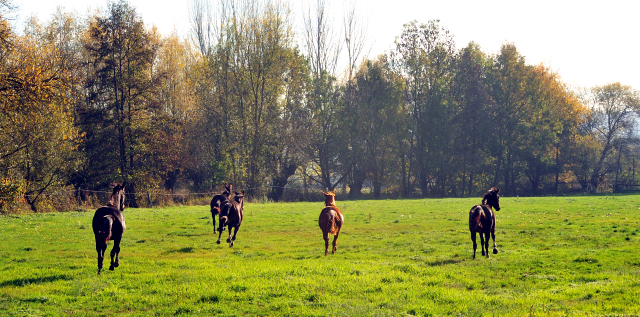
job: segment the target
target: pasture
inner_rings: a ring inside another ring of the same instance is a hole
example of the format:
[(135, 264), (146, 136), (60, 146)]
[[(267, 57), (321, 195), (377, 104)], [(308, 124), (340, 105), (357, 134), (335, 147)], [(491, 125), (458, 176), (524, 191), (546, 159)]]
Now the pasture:
[(94, 211), (0, 216), (0, 314), (20, 316), (114, 315), (293, 316), (431, 316), (450, 315), (473, 316), (564, 316), (635, 315), (640, 313), (640, 195), (635, 195), (525, 198), (501, 197), (502, 210), (497, 213), (496, 237), (499, 253), (487, 259), (479, 255), (474, 261), (468, 226), (468, 211), (481, 198), (359, 201), (336, 201), (345, 216), (336, 254), (324, 257), (324, 243), (317, 221), (323, 202), (245, 204), (245, 219), (232, 249), (225, 242), (217, 246), (208, 206), (125, 210), (127, 228), (122, 241), (119, 267), (114, 271), (105, 270), (98, 276), (95, 245), (91, 224)]

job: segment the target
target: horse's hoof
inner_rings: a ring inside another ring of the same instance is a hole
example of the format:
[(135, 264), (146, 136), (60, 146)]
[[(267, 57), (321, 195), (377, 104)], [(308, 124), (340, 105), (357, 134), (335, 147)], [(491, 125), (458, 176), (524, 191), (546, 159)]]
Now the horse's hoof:
[(229, 243), (232, 241), (229, 239), (227, 239), (226, 242)]
[(498, 250), (497, 249), (493, 249), (493, 254), (497, 254), (498, 252)]
[(232, 240), (231, 243), (230, 242), (229, 247), (233, 247), (234, 243)]
[(109, 270), (113, 271), (114, 270), (114, 266), (112, 264), (109, 268)]
[(220, 244), (221, 242), (222, 241), (218, 240), (217, 239), (216, 244)]
[(119, 262), (115, 262), (113, 266), (117, 268), (118, 266), (119, 268)]

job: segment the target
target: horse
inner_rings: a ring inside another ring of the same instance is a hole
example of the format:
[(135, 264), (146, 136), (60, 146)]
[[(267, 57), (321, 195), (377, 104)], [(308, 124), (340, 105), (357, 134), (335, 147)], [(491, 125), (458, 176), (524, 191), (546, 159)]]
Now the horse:
[[(233, 247), (236, 235), (240, 227), (243, 220), (244, 208), (244, 191), (240, 192), (236, 191), (234, 198), (231, 202), (231, 207), (229, 208), (228, 219), (227, 223), (229, 235), (228, 239), (226, 240), (229, 244), (229, 247)], [(231, 229), (234, 228), (233, 238), (231, 235)]]
[[(215, 235), (216, 229), (216, 223), (215, 218), (217, 214), (221, 218), (226, 215), (228, 208), (230, 207), (229, 198), (231, 194), (232, 185), (230, 182), (229, 184), (225, 183), (224, 185), (225, 191), (221, 194), (215, 195), (212, 199), (210, 205), (210, 210), (212, 217), (214, 232)], [(221, 233), (224, 229), (224, 224), (220, 220), (220, 228), (217, 229)], [(217, 242), (219, 245), (220, 241), (220, 237)], [(222, 214), (224, 210), (224, 216)]]
[(120, 244), (123, 233), (126, 228), (123, 212), (125, 208), (125, 183), (112, 183), (113, 191), (110, 197), (108, 204), (97, 209), (92, 220), (92, 226), (95, 237), (96, 245), (96, 250), (98, 254), (98, 274), (100, 274), (103, 266), (104, 253), (110, 240), (114, 240), (114, 245), (110, 253), (111, 259), (109, 270), (114, 270), (114, 268), (119, 266), (119, 260)]
[(323, 238), (325, 242), (325, 257), (328, 253), (329, 239), (329, 234), (334, 234), (332, 254), (336, 253), (337, 247), (337, 240), (342, 226), (344, 222), (344, 216), (340, 209), (335, 204), (335, 194), (332, 192), (327, 193), (323, 192), (325, 199), (325, 208), (322, 209), (318, 220), (319, 226), (323, 233)]
[(469, 227), (473, 244), (473, 248), (474, 252), (473, 259), (475, 259), (477, 246), (476, 241), (476, 232), (479, 232), (481, 241), (482, 255), (485, 256), (485, 249), (486, 251), (486, 257), (489, 258), (489, 253), (488, 249), (489, 245), (489, 235), (490, 233), (493, 240), (493, 253), (497, 254), (498, 252), (495, 241), (495, 230), (496, 216), (494, 210), (499, 211), (501, 208), (499, 202), (499, 189), (493, 186), (483, 197), (481, 205), (476, 205), (472, 207), (469, 213)]

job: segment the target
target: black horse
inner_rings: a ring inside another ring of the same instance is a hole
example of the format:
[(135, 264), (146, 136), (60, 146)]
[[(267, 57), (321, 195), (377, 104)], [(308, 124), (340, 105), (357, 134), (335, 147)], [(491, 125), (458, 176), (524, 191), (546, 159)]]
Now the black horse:
[(98, 274), (100, 274), (103, 264), (104, 255), (109, 241), (113, 239), (114, 245), (110, 253), (111, 259), (109, 270), (114, 270), (114, 268), (119, 266), (119, 260), (120, 244), (123, 233), (126, 228), (123, 212), (125, 208), (125, 194), (124, 190), (126, 182), (122, 184), (118, 183), (112, 183), (113, 190), (108, 204), (97, 209), (93, 217), (92, 226), (95, 237), (96, 245), (96, 250), (98, 254)]
[[(244, 191), (240, 192), (235, 192), (234, 198), (231, 202), (231, 207), (229, 208), (227, 226), (228, 226), (229, 236), (227, 240), (229, 247), (233, 247), (236, 235), (240, 227), (243, 220), (244, 204)], [(234, 228), (233, 238), (231, 235), (231, 229)]]
[[(221, 233), (224, 229), (224, 225), (221, 218), (226, 216), (228, 212), (228, 209), (230, 206), (229, 198), (231, 194), (232, 185), (230, 182), (229, 184), (225, 183), (224, 185), (225, 191), (221, 194), (215, 195), (212, 199), (210, 205), (210, 212), (211, 212), (214, 231), (214, 235), (216, 231), (216, 223), (215, 218), (216, 216), (220, 217), (220, 228), (217, 229)], [(217, 243), (220, 244), (220, 238), (219, 236)]]
[(489, 258), (489, 253), (488, 249), (489, 243), (489, 235), (491, 235), (493, 242), (493, 253), (497, 254), (498, 252), (495, 241), (495, 232), (496, 216), (493, 210), (500, 211), (499, 196), (499, 188), (493, 187), (483, 196), (482, 203), (471, 208), (469, 215), (469, 227), (473, 244), (474, 253), (473, 258), (475, 259), (477, 246), (476, 241), (476, 232), (479, 232), (481, 241), (482, 255), (485, 256), (485, 249), (486, 251), (486, 257)]

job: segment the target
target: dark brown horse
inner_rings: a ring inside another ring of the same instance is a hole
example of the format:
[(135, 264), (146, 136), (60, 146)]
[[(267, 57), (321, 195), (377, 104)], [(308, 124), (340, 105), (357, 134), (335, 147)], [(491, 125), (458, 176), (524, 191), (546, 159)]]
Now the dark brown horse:
[(335, 204), (335, 194), (332, 192), (326, 193), (322, 192), (325, 197), (325, 208), (323, 208), (319, 217), (319, 226), (323, 233), (323, 238), (325, 242), (325, 257), (328, 253), (329, 241), (329, 234), (334, 234), (332, 254), (334, 254), (337, 249), (337, 240), (344, 221), (344, 217), (342, 212)]
[(114, 268), (119, 266), (119, 260), (120, 244), (123, 233), (126, 228), (123, 212), (125, 208), (125, 194), (124, 190), (126, 182), (122, 184), (118, 183), (112, 183), (113, 191), (110, 197), (109, 203), (105, 206), (98, 208), (93, 216), (92, 226), (95, 237), (96, 245), (96, 250), (98, 254), (98, 274), (100, 274), (103, 264), (104, 255), (109, 241), (113, 239), (114, 245), (110, 253), (111, 259), (109, 270), (114, 270)]
[[(229, 235), (227, 242), (229, 243), (229, 247), (233, 247), (236, 235), (241, 225), (243, 220), (244, 206), (244, 191), (240, 192), (236, 191), (233, 200), (231, 200), (231, 206), (228, 210), (228, 218), (227, 223)], [(231, 235), (231, 229), (234, 228), (233, 238)]]
[[(231, 194), (232, 185), (230, 182), (229, 184), (225, 183), (224, 185), (225, 191), (221, 194), (215, 195), (212, 199), (210, 205), (210, 211), (211, 211), (214, 233), (215, 235), (216, 229), (216, 221), (215, 219), (216, 215), (221, 218), (227, 216), (228, 210), (230, 206), (229, 198)], [(220, 221), (220, 226), (217, 230), (221, 233), (224, 229), (224, 225), (222, 221)], [(217, 242), (220, 243), (220, 235)]]
[(476, 241), (476, 232), (479, 232), (481, 241), (482, 255), (485, 256), (485, 249), (486, 251), (486, 257), (489, 258), (489, 253), (488, 249), (489, 245), (489, 235), (491, 235), (493, 242), (493, 253), (497, 254), (498, 252), (495, 241), (495, 232), (496, 216), (494, 210), (499, 211), (501, 207), (499, 203), (499, 188), (493, 187), (483, 196), (482, 203), (471, 208), (469, 215), (469, 227), (473, 244), (474, 253), (473, 258), (475, 259), (477, 246)]

